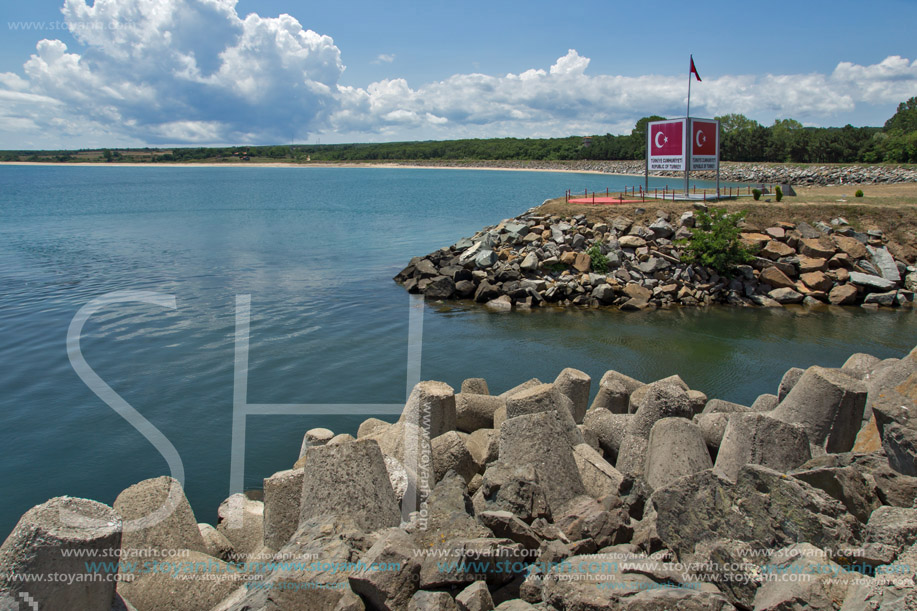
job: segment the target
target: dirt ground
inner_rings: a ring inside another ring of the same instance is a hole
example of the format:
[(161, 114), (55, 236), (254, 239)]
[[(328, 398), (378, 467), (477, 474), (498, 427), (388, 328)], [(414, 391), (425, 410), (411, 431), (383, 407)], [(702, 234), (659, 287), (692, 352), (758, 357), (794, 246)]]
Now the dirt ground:
[[(760, 201), (754, 201), (751, 196), (743, 196), (738, 199), (707, 204), (711, 207), (725, 208), (729, 212), (747, 211), (746, 222), (750, 229), (761, 229), (774, 225), (777, 221), (794, 222), (806, 221), (811, 224), (817, 221), (830, 222), (832, 218), (843, 217), (857, 231), (879, 229), (897, 243), (917, 247), (917, 182), (886, 185), (854, 185), (795, 188), (797, 196), (787, 196), (778, 204), (772, 193), (762, 195)], [(627, 203), (611, 205), (568, 204), (563, 196), (549, 201), (538, 208), (538, 212), (567, 216), (586, 214), (588, 219), (609, 221), (620, 215), (649, 223), (656, 219), (656, 210), (665, 210), (674, 221), (685, 211), (693, 209), (693, 202), (664, 201), (647, 199), (646, 203)], [(853, 197), (858, 188), (865, 192), (862, 198)], [(638, 207), (646, 211), (642, 214), (635, 214)]]

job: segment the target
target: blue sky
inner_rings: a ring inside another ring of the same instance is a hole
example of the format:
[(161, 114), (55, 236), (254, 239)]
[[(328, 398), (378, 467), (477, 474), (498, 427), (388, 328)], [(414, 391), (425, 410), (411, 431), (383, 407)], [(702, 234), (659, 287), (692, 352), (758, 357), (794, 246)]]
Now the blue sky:
[(683, 115), (690, 52), (704, 81), (692, 85), (692, 115), (703, 116), (739, 112), (768, 125), (778, 118), (795, 118), (807, 125), (882, 125), (900, 102), (917, 94), (917, 53), (910, 30), (917, 21), (917, 1), (887, 0), (872, 3), (780, 1), (752, 10), (746, 2), (720, 2), (465, 2), (234, 0), (37, 0), (2, 3), (0, 46), (0, 148), (262, 144), (289, 142), (336, 142), (477, 137), (628, 133), (637, 119), (650, 114)]

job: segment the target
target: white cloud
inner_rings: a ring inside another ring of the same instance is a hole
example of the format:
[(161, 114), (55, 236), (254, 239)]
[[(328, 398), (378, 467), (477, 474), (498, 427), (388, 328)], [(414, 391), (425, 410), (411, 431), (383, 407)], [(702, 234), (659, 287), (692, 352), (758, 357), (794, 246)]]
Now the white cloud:
[[(327, 141), (505, 136), (558, 136), (579, 133), (625, 133), (644, 115), (682, 116), (686, 100), (686, 75), (630, 77), (587, 73), (591, 61), (572, 48), (550, 65), (502, 75), (456, 74), (441, 80), (412, 86), (405, 78), (384, 79), (359, 88), (339, 84), (344, 68), (341, 51), (330, 37), (306, 29), (292, 16), (237, 15), (236, 0), (94, 0), (65, 0), (62, 12), (79, 46), (71, 50), (60, 40), (41, 40), (20, 74), (0, 73), (0, 147), (165, 144), (273, 143), (317, 134)], [(893, 55), (872, 66), (841, 62), (831, 73), (709, 76), (692, 88), (692, 115), (705, 116), (736, 112), (755, 117), (793, 117), (807, 124), (831, 124), (831, 116), (867, 105), (893, 105), (917, 94), (917, 62)], [(396, 56), (382, 53), (372, 63), (392, 63)]]
[(394, 62), (395, 58), (395, 54), (379, 54), (376, 58), (372, 63), (377, 64), (386, 63), (390, 63)]

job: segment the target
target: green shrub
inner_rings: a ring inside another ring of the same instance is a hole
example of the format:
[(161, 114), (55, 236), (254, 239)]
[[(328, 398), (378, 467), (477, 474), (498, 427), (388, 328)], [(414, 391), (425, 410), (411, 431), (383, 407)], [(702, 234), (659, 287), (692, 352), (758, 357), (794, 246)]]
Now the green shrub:
[(721, 274), (728, 275), (735, 266), (753, 260), (752, 253), (742, 245), (738, 224), (747, 215), (745, 211), (728, 215), (724, 209), (714, 209), (711, 214), (699, 211), (696, 215), (696, 227), (691, 230), (692, 237), (678, 242), (685, 246), (681, 259), (686, 262), (699, 264), (712, 269)]
[(782, 190), (780, 186), (776, 186), (775, 189), (775, 196), (776, 202), (780, 202), (783, 198), (783, 194)]
[(861, 198), (865, 195), (864, 194), (862, 190), (857, 190), (855, 193), (855, 197), (860, 198)]
[(602, 253), (600, 245), (598, 243), (594, 243), (586, 252), (590, 257), (592, 270), (599, 274), (603, 274), (607, 272), (609, 268), (609, 259)]
[(752, 189), (752, 193), (754, 201), (759, 201), (762, 194), (762, 191), (758, 189)]

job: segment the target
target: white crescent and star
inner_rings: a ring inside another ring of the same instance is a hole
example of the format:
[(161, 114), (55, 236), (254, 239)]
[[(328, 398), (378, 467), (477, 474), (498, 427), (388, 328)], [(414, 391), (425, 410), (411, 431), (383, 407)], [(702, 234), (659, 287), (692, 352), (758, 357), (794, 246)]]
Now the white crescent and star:
[[(656, 148), (662, 148), (664, 144), (668, 142), (667, 136), (666, 138), (661, 130), (656, 135), (654, 141)], [(663, 136), (663, 143), (660, 143), (659, 138), (661, 136)]]
[(703, 147), (706, 141), (706, 137), (704, 135), (702, 130), (698, 130), (696, 134), (696, 143), (699, 148)]

